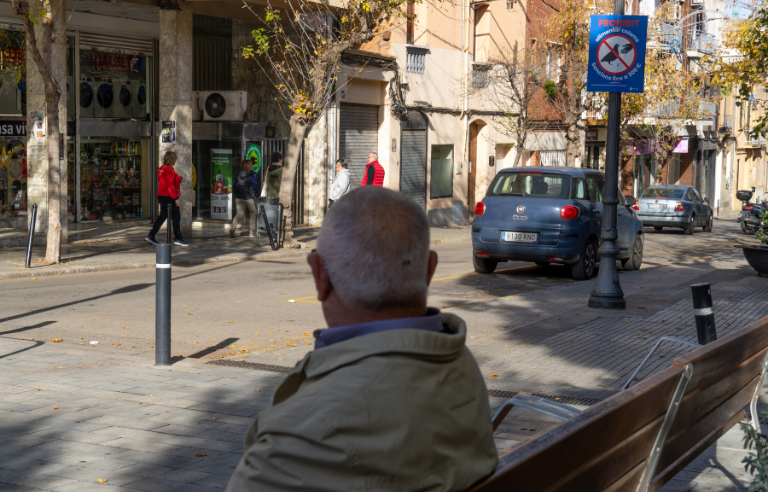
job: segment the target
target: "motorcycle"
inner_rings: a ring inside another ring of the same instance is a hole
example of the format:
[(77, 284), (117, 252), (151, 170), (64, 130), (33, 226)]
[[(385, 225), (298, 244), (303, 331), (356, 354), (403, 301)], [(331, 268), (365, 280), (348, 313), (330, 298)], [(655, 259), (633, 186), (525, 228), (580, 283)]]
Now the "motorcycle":
[(751, 191), (745, 190), (741, 190), (736, 192), (736, 197), (743, 202), (742, 210), (738, 216), (736, 221), (740, 223), (743, 234), (753, 235), (757, 233), (763, 226), (762, 222), (760, 218), (761, 214), (768, 211), (768, 205), (764, 199), (761, 203), (750, 203), (749, 201), (753, 195)]

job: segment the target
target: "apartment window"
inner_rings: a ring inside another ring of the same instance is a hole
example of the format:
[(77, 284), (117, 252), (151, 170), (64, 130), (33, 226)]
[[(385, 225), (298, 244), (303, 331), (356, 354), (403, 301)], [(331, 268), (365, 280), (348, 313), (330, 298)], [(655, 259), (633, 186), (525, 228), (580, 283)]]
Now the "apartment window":
[(425, 74), (426, 62), (426, 49), (423, 48), (407, 47), (406, 52), (406, 73), (413, 74)]
[(558, 50), (553, 48), (548, 48), (546, 56), (546, 75), (547, 79), (552, 80), (558, 82), (560, 78), (560, 60)]
[(431, 161), (430, 194), (430, 199), (453, 197), (453, 170), (454, 162), (453, 145), (432, 145)]
[(487, 87), (489, 78), (489, 66), (484, 64), (478, 64), (473, 64), (472, 85), (473, 88), (483, 88)]

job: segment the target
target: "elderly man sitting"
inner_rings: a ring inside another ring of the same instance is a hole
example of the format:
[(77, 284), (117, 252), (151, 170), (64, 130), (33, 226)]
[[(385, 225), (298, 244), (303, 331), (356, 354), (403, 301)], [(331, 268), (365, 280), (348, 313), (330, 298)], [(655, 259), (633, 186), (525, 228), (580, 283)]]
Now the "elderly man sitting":
[(230, 481), (226, 491), (460, 491), (492, 473), (497, 463), (486, 387), (475, 360), (465, 345), (466, 327), (460, 318), (426, 306), (427, 289), (437, 264), (437, 254), (429, 249), (429, 227), (424, 211), (408, 198), (388, 189), (367, 187), (350, 192), (329, 210), (319, 234), (316, 252), (307, 257), (329, 329), (315, 331), (315, 349), (299, 362), (275, 393), (273, 407), (260, 413), (245, 435), (245, 453)]

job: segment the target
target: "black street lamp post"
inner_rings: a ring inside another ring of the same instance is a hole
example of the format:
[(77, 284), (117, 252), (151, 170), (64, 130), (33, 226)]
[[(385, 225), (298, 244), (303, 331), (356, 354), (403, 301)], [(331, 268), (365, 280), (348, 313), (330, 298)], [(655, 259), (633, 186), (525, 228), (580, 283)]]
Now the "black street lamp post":
[[(601, 237), (602, 243), (598, 251), (601, 257), (601, 261), (596, 285), (592, 292), (588, 303), (589, 307), (615, 309), (624, 309), (627, 305), (620, 285), (618, 272), (616, 266), (616, 257), (619, 251), (616, 245), (616, 241), (618, 234), (617, 223), (619, 155), (620, 145), (620, 127), (621, 93), (611, 92), (609, 96), (609, 106), (607, 134), (605, 187), (603, 197), (603, 212)], [(624, 15), (624, 0), (614, 0), (614, 15)]]

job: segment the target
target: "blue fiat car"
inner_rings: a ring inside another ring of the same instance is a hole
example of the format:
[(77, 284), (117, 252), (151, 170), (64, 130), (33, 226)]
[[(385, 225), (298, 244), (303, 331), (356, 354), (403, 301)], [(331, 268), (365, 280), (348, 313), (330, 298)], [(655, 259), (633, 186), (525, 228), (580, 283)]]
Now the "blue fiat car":
[[(472, 228), (473, 260), (475, 270), (480, 273), (492, 273), (500, 261), (530, 261), (539, 265), (560, 264), (569, 265), (573, 278), (584, 281), (593, 277), (599, 262), (598, 248), (603, 216), (602, 196), (604, 187), (604, 172), (588, 169), (546, 166), (542, 167), (518, 167), (501, 170), (491, 183), (483, 200), (477, 203)], [(643, 225), (631, 207), (636, 203), (635, 197), (624, 197), (620, 194), (617, 214), (619, 259), (625, 270), (637, 270), (641, 267), (643, 248)]]

